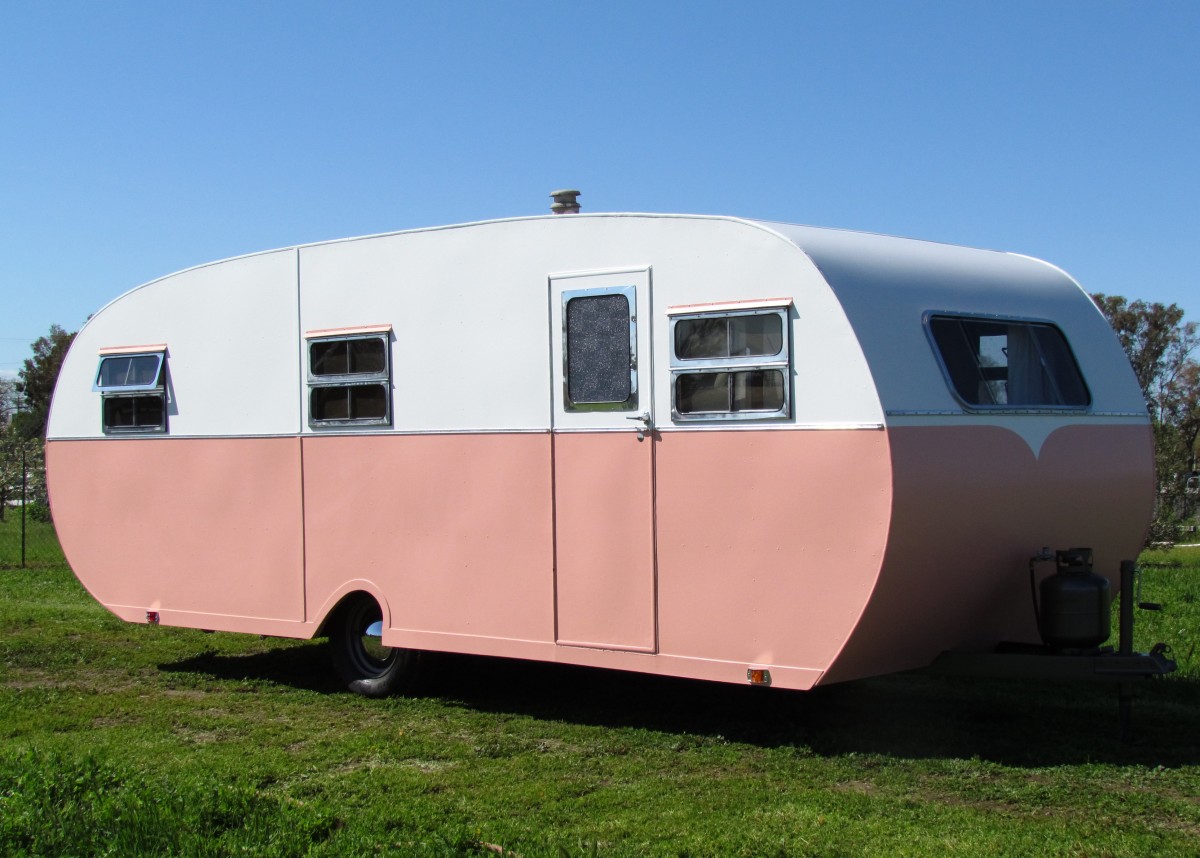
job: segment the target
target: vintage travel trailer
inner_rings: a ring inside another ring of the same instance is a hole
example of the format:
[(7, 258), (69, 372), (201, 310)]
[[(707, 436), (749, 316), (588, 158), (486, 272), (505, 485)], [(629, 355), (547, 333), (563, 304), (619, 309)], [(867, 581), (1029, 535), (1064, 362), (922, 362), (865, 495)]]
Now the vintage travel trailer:
[[(797, 689), (928, 665), (944, 652), (988, 652), (1003, 642), (1041, 643), (1029, 576), (1053, 574), (1043, 550), (1088, 546), (1097, 575), (1115, 580), (1121, 560), (1137, 556), (1154, 504), (1152, 437), (1144, 400), (1120, 345), (1087, 294), (1058, 267), (1022, 255), (732, 217), (642, 214), (565, 214), (515, 218), (288, 247), (192, 268), (137, 287), (100, 310), (80, 331), (62, 368), (49, 421), (47, 457), (53, 513), (68, 561), (95, 599), (126, 621), (301, 638), (329, 635), (342, 676), (360, 693), (383, 694), (404, 681), (417, 651), (475, 653)], [(1090, 646), (1107, 636), (1108, 583), (1065, 610), (1104, 613), (1104, 633), (1051, 643)]]

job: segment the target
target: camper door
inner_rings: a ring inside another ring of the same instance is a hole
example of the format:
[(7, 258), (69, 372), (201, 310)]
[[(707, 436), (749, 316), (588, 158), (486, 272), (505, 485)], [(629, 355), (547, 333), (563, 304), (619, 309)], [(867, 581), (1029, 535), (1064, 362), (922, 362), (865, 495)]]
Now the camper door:
[(654, 441), (650, 351), (651, 281), (649, 268), (624, 271), (555, 275), (550, 278), (551, 355), (556, 567), (556, 632), (559, 645), (656, 652), (656, 606), (654, 504)]

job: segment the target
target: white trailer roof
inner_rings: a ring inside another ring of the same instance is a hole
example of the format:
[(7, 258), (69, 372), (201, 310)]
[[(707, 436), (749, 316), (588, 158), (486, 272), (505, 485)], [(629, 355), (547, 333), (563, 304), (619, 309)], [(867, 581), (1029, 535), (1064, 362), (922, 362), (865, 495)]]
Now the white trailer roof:
[(1145, 405), (1127, 360), (1105, 319), (1078, 283), (1058, 268), (1044, 261), (1017, 254), (842, 230), (764, 222), (803, 250), (821, 271), (851, 323), (871, 369), (885, 413), (890, 416), (919, 413), (959, 413), (961, 409), (943, 378), (924, 326), (926, 314), (948, 313), (1050, 322), (1062, 330), (1070, 344), (1091, 393), (1091, 413), (1145, 417)]

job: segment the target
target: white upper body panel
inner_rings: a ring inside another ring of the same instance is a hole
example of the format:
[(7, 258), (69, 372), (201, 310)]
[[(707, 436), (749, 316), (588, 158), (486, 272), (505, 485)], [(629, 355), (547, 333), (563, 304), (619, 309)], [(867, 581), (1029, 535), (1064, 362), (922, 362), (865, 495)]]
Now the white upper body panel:
[[(573, 274), (650, 271), (652, 360), (639, 362), (655, 379), (653, 409), (657, 424), (665, 428), (670, 414), (668, 311), (671, 306), (785, 296), (798, 308), (792, 331), (796, 398), (793, 425), (881, 424), (882, 416), (866, 365), (843, 313), (812, 263), (770, 230), (730, 219), (659, 216), (577, 215), (495, 222), (343, 241), (301, 248), (301, 328), (306, 331), (346, 325), (391, 322), (395, 328), (394, 429), (404, 431), (537, 430), (550, 426), (551, 393), (550, 336), (548, 280)], [(837, 360), (837, 379), (830, 383), (830, 358)]]
[(100, 394), (93, 391), (101, 349), (154, 344), (166, 346), (169, 434), (173, 436), (269, 435), (294, 434), (300, 429), (297, 363), (296, 251), (292, 249), (254, 255), (190, 269), (143, 285), (114, 300), (89, 319), (76, 336), (58, 378), (48, 425), (48, 439), (102, 437)]
[[(536, 431), (550, 428), (551, 396), (549, 279), (574, 273), (650, 270), (652, 297), (650, 362), (640, 357), (641, 370), (653, 375), (653, 408), (659, 428), (670, 429), (668, 307), (782, 297), (792, 300), (793, 416), (785, 421), (714, 424), (711, 428), (881, 426), (883, 417), (867, 365), (844, 313), (813, 263), (772, 229), (737, 219), (655, 215), (580, 215), (514, 219), (334, 241), (234, 259), (184, 271), (141, 286), (103, 308), (83, 327), (64, 364), (50, 417), (49, 438), (101, 437), (101, 394), (93, 390), (100, 349), (152, 343), (167, 344), (170, 437), (349, 432)], [(343, 429), (312, 429), (307, 422), (307, 334), (365, 326), (391, 326), (392, 425)]]
[[(929, 312), (958, 312), (1053, 322), (1067, 335), (1092, 396), (1088, 414), (1145, 415), (1138, 389), (1120, 347), (1090, 300), (1069, 277), (1045, 263), (1013, 255), (856, 233), (714, 217), (671, 215), (586, 214), (512, 219), (334, 241), (248, 256), (191, 269), (138, 287), (100, 310), (81, 330), (62, 368), (47, 431), (51, 439), (101, 437), (101, 394), (93, 390), (101, 349), (165, 343), (168, 374), (168, 436), (242, 436), (347, 432), (541, 431), (549, 429), (555, 388), (551, 363), (550, 280), (574, 275), (648, 271), (651, 296), (650, 357), (638, 356), (639, 372), (649, 374), (654, 422), (661, 429), (704, 429), (877, 427), (916, 415), (963, 415), (963, 409), (951, 393), (925, 331), (924, 317)], [(671, 422), (669, 314), (682, 306), (764, 300), (790, 300), (791, 418), (784, 420)], [(313, 429), (308, 420), (307, 338), (315, 332), (368, 326), (391, 329), (391, 425)], [(973, 419), (1003, 423), (1009, 416), (983, 413)], [(1027, 415), (1024, 426), (1061, 421)]]

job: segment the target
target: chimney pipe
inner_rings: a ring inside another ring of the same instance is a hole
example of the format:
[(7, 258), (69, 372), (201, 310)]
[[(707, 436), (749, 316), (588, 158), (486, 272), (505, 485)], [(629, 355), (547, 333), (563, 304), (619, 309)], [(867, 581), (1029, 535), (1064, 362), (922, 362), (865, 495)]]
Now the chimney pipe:
[(556, 215), (565, 214), (577, 214), (580, 210), (580, 206), (576, 198), (582, 193), (578, 190), (568, 189), (560, 189), (552, 192), (550, 196), (555, 200), (551, 207), (551, 212)]

